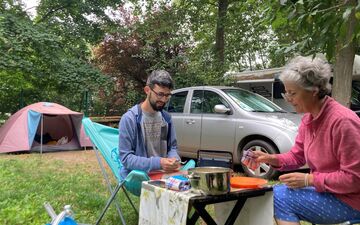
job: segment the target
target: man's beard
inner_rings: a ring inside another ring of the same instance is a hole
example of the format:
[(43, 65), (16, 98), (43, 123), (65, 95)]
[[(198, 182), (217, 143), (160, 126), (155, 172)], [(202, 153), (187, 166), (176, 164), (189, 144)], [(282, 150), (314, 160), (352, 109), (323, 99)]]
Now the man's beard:
[[(152, 101), (150, 98), (149, 100), (150, 104), (153, 110), (156, 111), (162, 111), (164, 109), (165, 105), (166, 104), (161, 105), (157, 105), (157, 103), (156, 105), (157, 101)], [(159, 100), (158, 102), (160, 102)]]

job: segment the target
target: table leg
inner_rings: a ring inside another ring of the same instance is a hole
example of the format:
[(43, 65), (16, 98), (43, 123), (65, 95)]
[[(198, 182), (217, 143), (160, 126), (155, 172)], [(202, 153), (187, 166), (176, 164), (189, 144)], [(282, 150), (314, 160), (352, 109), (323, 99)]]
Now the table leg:
[(199, 217), (199, 215), (195, 209), (192, 209), (192, 207), (189, 207), (189, 212), (190, 214), (190, 210), (194, 211), (190, 218), (188, 216), (187, 221), (187, 223), (185, 224), (190, 225), (195, 225), (195, 224)]
[[(205, 208), (207, 204), (196, 204), (196, 203), (192, 205), (195, 210), (191, 217), (187, 219), (187, 225), (194, 225), (200, 216), (204, 221), (205, 221), (207, 225), (217, 225), (213, 218), (208, 213)], [(241, 199), (237, 200), (225, 223), (225, 225), (233, 225), (235, 222), (237, 218), (247, 199), (245, 198), (246, 199)]]
[(193, 206), (195, 210), (194, 214), (195, 213), (198, 214), (205, 222), (208, 225), (217, 225), (216, 223), (206, 210), (206, 208), (205, 210), (206, 204), (195, 204), (197, 203), (193, 204)]
[(241, 199), (237, 200), (237, 201), (232, 210), (225, 223), (225, 225), (233, 225), (235, 222), (239, 214), (245, 203), (247, 199), (245, 198), (246, 199)]

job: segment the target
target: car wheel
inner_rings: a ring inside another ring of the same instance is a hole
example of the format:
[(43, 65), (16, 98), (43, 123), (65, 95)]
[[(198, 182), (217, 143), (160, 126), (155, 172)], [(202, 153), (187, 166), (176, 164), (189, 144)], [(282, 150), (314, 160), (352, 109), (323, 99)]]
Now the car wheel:
[[(249, 176), (253, 177), (257, 177), (267, 179), (272, 179), (276, 178), (279, 174), (279, 171), (278, 171), (274, 169), (269, 165), (264, 163), (261, 163), (259, 168), (255, 169), (257, 170), (252, 170), (250, 169), (246, 166), (242, 164), (241, 165), (245, 173)], [(265, 152), (265, 153), (274, 154), (278, 154), (278, 152), (275, 147), (271, 144), (265, 141), (261, 140), (253, 140), (249, 142), (243, 147), (241, 154), (242, 155), (244, 151), (250, 149), (254, 149)]]

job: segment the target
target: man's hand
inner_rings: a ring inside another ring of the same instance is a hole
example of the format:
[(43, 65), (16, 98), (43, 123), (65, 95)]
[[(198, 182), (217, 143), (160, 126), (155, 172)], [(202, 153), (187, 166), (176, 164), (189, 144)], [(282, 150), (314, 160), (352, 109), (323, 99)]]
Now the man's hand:
[[(290, 188), (301, 188), (306, 186), (311, 185), (312, 181), (310, 184), (309, 179), (311, 177), (307, 177), (306, 173), (301, 173), (295, 172), (297, 173), (292, 173), (281, 175), (279, 178), (279, 180), (285, 184)], [(310, 176), (312, 176), (311, 173)], [(305, 181), (306, 180), (308, 181)], [(307, 182), (309, 183), (306, 183)]]
[(178, 162), (176, 158), (161, 158), (160, 162), (161, 164), (162, 169), (166, 172), (170, 172), (179, 170), (180, 169), (180, 165), (179, 160)]

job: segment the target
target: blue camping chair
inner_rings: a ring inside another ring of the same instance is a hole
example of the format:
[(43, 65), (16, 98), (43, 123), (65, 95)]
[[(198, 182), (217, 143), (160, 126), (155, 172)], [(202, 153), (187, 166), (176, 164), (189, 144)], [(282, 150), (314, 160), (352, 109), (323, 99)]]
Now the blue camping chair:
[[(141, 185), (142, 181), (150, 180), (149, 176), (143, 171), (134, 170), (130, 172), (128, 176), (124, 180), (120, 176), (119, 171), (122, 166), (120, 161), (118, 152), (119, 134), (118, 129), (107, 126), (93, 122), (88, 118), (84, 118), (82, 121), (85, 131), (89, 138), (91, 139), (96, 156), (100, 167), (109, 189), (111, 196), (108, 200), (104, 209), (103, 210), (96, 223), (98, 225), (102, 219), (111, 203), (115, 198), (120, 189), (124, 190), (125, 195), (134, 209), (137, 215), (138, 212), (135, 206), (131, 200), (127, 192), (128, 191), (137, 196), (140, 196), (141, 190)], [(114, 188), (112, 187), (107, 173), (100, 157), (99, 152), (105, 160), (112, 172), (118, 182), (117, 186)], [(120, 207), (115, 200), (116, 207), (122, 222), (125, 225), (126, 223), (124, 218)]]
[[(127, 191), (139, 197), (141, 193), (141, 186), (143, 181), (150, 180), (149, 176), (143, 171), (137, 170), (132, 170), (124, 180), (120, 175), (119, 172), (122, 165), (120, 160), (118, 151), (119, 135), (118, 129), (93, 122), (88, 118), (83, 118), (82, 122), (86, 133), (91, 140), (100, 167), (109, 189), (111, 196), (107, 202), (107, 203), (96, 223), (98, 225), (112, 202), (121, 188), (124, 191), (125, 195), (137, 214), (139, 213), (130, 198)], [(102, 155), (118, 182), (117, 186), (114, 188), (112, 187), (109, 179), (98, 152)], [(182, 167), (181, 170), (186, 170), (195, 167), (195, 160), (189, 160), (187, 164)], [(121, 209), (117, 202), (115, 200), (116, 207), (123, 224), (126, 225), (125, 219), (122, 214)]]

